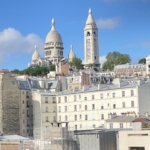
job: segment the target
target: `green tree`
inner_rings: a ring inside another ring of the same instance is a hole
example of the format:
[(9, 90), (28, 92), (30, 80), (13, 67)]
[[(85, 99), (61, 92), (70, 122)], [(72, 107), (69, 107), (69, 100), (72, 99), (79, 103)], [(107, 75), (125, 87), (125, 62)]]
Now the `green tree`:
[(16, 69), (11, 72), (18, 74), (19, 74), (23, 75), (22, 74), (34, 76), (42, 76), (46, 75), (49, 71), (55, 71), (55, 65), (51, 64), (53, 65), (48, 66), (50, 67), (42, 66), (36, 66), (35, 68), (31, 67), (26, 68), (28, 69), (20, 70)]
[(147, 59), (143, 58), (141, 59), (140, 59), (138, 63), (141, 64), (146, 64), (146, 60)]
[(114, 51), (115, 52), (109, 52), (106, 57), (107, 61), (105, 63), (104, 62), (102, 67), (103, 69), (104, 70), (108, 70), (106, 69), (113, 70), (114, 69), (114, 65), (116, 65), (130, 63), (131, 60), (129, 55), (125, 54), (122, 54), (118, 52)]
[(75, 67), (77, 69), (83, 69), (82, 60), (79, 58), (74, 57), (71, 62), (68, 62), (68, 63), (71, 67)]

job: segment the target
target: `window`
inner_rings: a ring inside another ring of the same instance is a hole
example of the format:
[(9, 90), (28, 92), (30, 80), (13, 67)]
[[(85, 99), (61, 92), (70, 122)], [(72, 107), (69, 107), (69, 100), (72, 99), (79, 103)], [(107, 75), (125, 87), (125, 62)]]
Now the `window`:
[(125, 97), (125, 91), (122, 91), (122, 97)]
[(58, 97), (58, 103), (61, 103), (61, 99), (62, 98)]
[(74, 111), (77, 111), (77, 108), (75, 104), (74, 107)]
[(82, 119), (81, 113), (79, 116), (80, 119)]
[(115, 93), (112, 93), (112, 97), (115, 98)]
[(67, 102), (67, 97), (65, 95), (65, 102)]
[(77, 130), (77, 125), (75, 125), (75, 130)]
[(104, 109), (104, 106), (101, 106), (101, 109)]
[(131, 96), (134, 96), (134, 90), (131, 90)]
[(29, 107), (29, 101), (27, 101), (27, 107)]
[(79, 109), (81, 109), (81, 105), (79, 105)]
[(123, 123), (120, 123), (120, 128), (123, 128)]
[(86, 114), (85, 116), (85, 120), (88, 120), (88, 116)]
[(93, 128), (95, 128), (95, 124), (93, 124)]
[(76, 122), (77, 118), (77, 115), (74, 115), (74, 119)]
[(87, 105), (85, 105), (85, 110), (87, 110)]
[(29, 110), (27, 110), (27, 117), (29, 117)]
[(24, 105), (24, 101), (23, 99), (23, 103)]
[(68, 121), (68, 118), (66, 114), (65, 117), (65, 121)]
[(94, 95), (92, 95), (92, 101), (94, 99)]
[(56, 121), (56, 116), (53, 117), (54, 121)]
[(48, 112), (48, 107), (47, 108), (46, 106), (45, 111)]
[(61, 111), (61, 107), (60, 105), (58, 110), (59, 110), (60, 113)]
[(26, 97), (29, 98), (29, 94), (27, 90), (26, 93)]
[(95, 58), (96, 60), (96, 55)]
[(109, 93), (107, 93), (107, 97), (109, 97)]
[(92, 104), (92, 108), (94, 111), (95, 107), (95, 104)]
[(87, 36), (90, 36), (90, 32), (87, 32)]
[(67, 106), (65, 106), (65, 112), (67, 112)]
[(131, 101), (131, 107), (134, 107), (134, 101)]
[(125, 102), (122, 102), (122, 107), (125, 108)]
[(59, 116), (59, 121), (61, 121), (61, 116)]
[(87, 97), (85, 97), (85, 100), (87, 100)]
[(74, 101), (76, 101), (76, 95), (74, 95)]
[(101, 114), (101, 119), (104, 119), (104, 114)]
[(24, 94), (24, 91), (22, 91), (22, 94)]
[(45, 97), (45, 103), (48, 103), (48, 97)]
[(53, 103), (57, 102), (55, 101), (55, 97), (52, 97), (52, 103)]
[(101, 99), (103, 99), (103, 94), (100, 95)]
[(79, 99), (81, 99), (81, 95), (79, 95)]
[(46, 122), (48, 122), (48, 116), (46, 116)]
[(116, 108), (116, 104), (113, 104), (113, 108)]
[(113, 129), (113, 123), (108, 124), (110, 125), (110, 129)]
[(82, 125), (80, 123), (80, 128), (82, 128)]

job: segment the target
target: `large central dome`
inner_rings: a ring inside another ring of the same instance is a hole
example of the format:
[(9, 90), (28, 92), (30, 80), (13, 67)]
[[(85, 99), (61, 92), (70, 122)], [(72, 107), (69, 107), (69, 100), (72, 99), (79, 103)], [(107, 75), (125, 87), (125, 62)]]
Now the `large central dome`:
[(51, 63), (55, 64), (60, 62), (63, 57), (63, 44), (62, 39), (60, 35), (56, 30), (55, 27), (55, 22), (53, 18), (52, 21), (52, 27), (49, 33), (48, 33), (46, 37), (44, 49), (45, 51), (45, 57), (46, 59), (51, 61)]
[(56, 30), (55, 27), (55, 22), (53, 18), (52, 21), (52, 26), (51, 31), (47, 34), (46, 38), (45, 43), (53, 42), (57, 43), (55, 42), (59, 42), (62, 43), (62, 39), (60, 35)]

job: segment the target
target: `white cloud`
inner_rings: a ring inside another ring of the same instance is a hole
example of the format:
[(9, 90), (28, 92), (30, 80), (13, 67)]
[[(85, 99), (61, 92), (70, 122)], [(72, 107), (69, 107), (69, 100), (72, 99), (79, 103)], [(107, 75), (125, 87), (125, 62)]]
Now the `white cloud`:
[(104, 56), (100, 56), (99, 59), (101, 65), (101, 69), (103, 64), (103, 63), (107, 61), (106, 56), (105, 54)]
[(14, 29), (15, 28), (7, 28), (9, 29), (4, 29), (4, 30), (0, 32), (0, 58), (1, 60), (4, 56), (8, 56), (15, 52), (19, 51), (24, 52), (30, 53), (34, 51), (34, 46), (37, 45), (38, 47), (38, 51), (41, 52), (39, 53), (44, 52), (43, 47), (44, 46), (43, 42), (38, 35), (37, 35), (33, 33), (26, 35), (28, 36), (23, 36), (19, 31)]
[(100, 19), (96, 21), (98, 29), (99, 28), (108, 29), (112, 29), (118, 26), (120, 22), (120, 18), (109, 18), (105, 19)]

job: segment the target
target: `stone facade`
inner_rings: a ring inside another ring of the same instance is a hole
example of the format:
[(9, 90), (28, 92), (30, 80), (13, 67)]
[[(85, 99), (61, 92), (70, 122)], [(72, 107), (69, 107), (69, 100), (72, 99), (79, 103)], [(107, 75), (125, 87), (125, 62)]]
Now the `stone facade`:
[(4, 134), (10, 135), (11, 134), (20, 134), (20, 127), (19, 120), (20, 115), (19, 117), (20, 109), (19, 111), (20, 101), (19, 103), (20, 97), (19, 90), (17, 82), (11, 75), (9, 72), (2, 72), (1, 70), (0, 75), (0, 120), (1, 122), (0, 127), (0, 131)]

